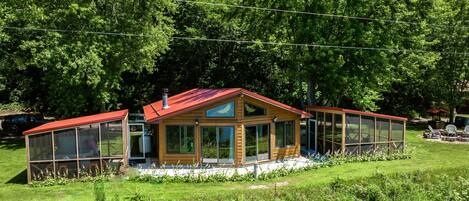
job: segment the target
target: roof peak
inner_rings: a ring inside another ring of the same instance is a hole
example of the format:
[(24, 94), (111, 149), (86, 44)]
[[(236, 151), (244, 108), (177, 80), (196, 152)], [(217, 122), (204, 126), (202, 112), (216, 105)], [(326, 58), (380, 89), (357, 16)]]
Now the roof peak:
[(162, 100), (160, 100), (144, 106), (144, 111), (147, 121), (152, 122), (177, 114), (198, 108), (211, 104), (215, 102), (231, 98), (240, 94), (243, 94), (259, 100), (298, 114), (305, 117), (311, 114), (284, 104), (243, 88), (193, 88), (193, 89), (168, 97), (168, 102), (171, 107), (163, 110)]

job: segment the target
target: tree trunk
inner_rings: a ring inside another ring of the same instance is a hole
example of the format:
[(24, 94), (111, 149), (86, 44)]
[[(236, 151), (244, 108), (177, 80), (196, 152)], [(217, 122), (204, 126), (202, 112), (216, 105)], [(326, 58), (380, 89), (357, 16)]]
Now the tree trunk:
[(450, 110), (449, 121), (450, 124), (454, 124), (455, 120), (456, 112), (456, 108), (454, 106), (450, 106)]
[(315, 104), (316, 100), (315, 102), (314, 93), (314, 88), (312, 78), (308, 77), (307, 84), (307, 105), (311, 105)]

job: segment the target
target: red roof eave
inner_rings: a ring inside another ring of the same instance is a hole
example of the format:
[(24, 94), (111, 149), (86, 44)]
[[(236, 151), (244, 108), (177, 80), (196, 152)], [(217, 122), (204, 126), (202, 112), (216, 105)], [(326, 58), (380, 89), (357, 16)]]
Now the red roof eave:
[(41, 133), (56, 130), (60, 130), (68, 128), (76, 127), (77, 126), (98, 123), (124, 119), (128, 115), (128, 110), (122, 110), (104, 113), (73, 118), (56, 121), (47, 123), (23, 132), (23, 135), (28, 135)]
[(380, 118), (397, 120), (404, 121), (408, 121), (408, 119), (404, 117), (390, 115), (375, 113), (371, 112), (367, 112), (355, 110), (348, 109), (342, 108), (333, 107), (321, 106), (308, 106), (308, 108), (314, 110), (314, 109), (318, 110), (322, 110), (337, 111), (345, 113), (361, 115), (368, 116), (376, 117)]

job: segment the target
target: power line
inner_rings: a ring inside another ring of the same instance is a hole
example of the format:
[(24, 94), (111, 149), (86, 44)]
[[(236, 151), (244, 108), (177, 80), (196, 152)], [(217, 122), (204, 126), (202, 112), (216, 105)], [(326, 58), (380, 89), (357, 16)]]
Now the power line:
[[(465, 56), (469, 53), (463, 52), (434, 51), (421, 50), (415, 49), (400, 49), (390, 48), (368, 47), (348, 46), (332, 45), (318, 44), (296, 43), (288, 43), (263, 41), (249, 40), (222, 39), (205, 38), (191, 37), (173, 36), (172, 39), (177, 40), (201, 41), (216, 42), (223, 42), (243, 44), (252, 44), (275, 45), (283, 46), (304, 47), (329, 48), (332, 49), (345, 49), (362, 50), (377, 51), (400, 52), (405, 52), (428, 53), (435, 53), (455, 55), (461, 55)], [(1, 28), (5, 29), (23, 31), (36, 31), (49, 32), (72, 33), (88, 34), (103, 35), (120, 36), (135, 37), (154, 37), (153, 35), (135, 34), (131, 33), (111, 32), (86, 31), (76, 30), (54, 29), (37, 28), (27, 27), (18, 27), (4, 26)]]
[[(319, 16), (326, 17), (334, 17), (339, 18), (359, 20), (370, 21), (382, 22), (400, 24), (416, 25), (420, 25), (420, 22), (415, 22), (395, 20), (391, 20), (381, 19), (362, 17), (342, 15), (331, 14), (325, 13), (321, 13), (302, 11), (291, 10), (271, 8), (260, 7), (250, 6), (238, 5), (219, 3), (208, 2), (204, 2), (188, 0), (176, 0), (174, 1), (187, 3), (223, 7), (227, 7), (247, 9), (256, 10), (287, 13), (299, 14)], [(431, 26), (442, 28), (456, 27), (455, 26), (451, 26), (436, 24), (428, 24)], [(460, 26), (459, 28), (465, 29), (469, 28), (468, 26)]]

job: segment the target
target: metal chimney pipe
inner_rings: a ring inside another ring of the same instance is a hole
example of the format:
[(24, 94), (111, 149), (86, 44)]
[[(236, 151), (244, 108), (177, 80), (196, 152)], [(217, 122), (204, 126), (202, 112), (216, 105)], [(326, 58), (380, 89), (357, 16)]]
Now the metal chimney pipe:
[(168, 104), (168, 88), (163, 88), (163, 93), (162, 97), (163, 105), (163, 109), (166, 109), (170, 107)]

